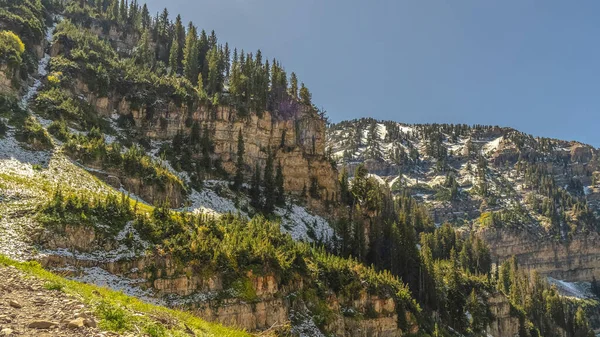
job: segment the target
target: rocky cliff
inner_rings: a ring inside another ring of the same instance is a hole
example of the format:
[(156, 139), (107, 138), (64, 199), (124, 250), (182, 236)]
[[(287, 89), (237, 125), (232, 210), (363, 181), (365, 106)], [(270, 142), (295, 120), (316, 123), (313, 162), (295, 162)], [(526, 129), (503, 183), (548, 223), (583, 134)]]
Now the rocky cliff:
[(248, 180), (257, 164), (264, 168), (268, 150), (274, 151), (275, 162), (281, 162), (283, 170), (285, 191), (297, 195), (308, 189), (312, 179), (316, 179), (319, 187), (319, 194), (323, 199), (330, 200), (337, 198), (338, 189), (337, 182), (337, 169), (326, 156), (325, 151), (326, 146), (325, 121), (310, 109), (303, 109), (289, 118), (276, 117), (266, 110), (260, 116), (254, 112), (246, 116), (240, 116), (234, 107), (226, 106), (210, 106), (206, 105), (192, 106), (178, 106), (173, 102), (164, 104), (162, 108), (150, 110), (146, 107), (132, 107), (131, 103), (114, 92), (106, 97), (97, 97), (83, 82), (78, 81), (75, 87), (77, 93), (85, 96), (100, 114), (109, 117), (116, 113), (122, 116), (132, 116), (136, 126), (144, 136), (157, 141), (169, 141), (179, 132), (189, 133), (191, 125), (195, 122), (208, 128), (215, 146), (214, 153), (228, 174), (234, 175), (237, 150), (238, 134), (241, 129), (245, 147), (244, 159), (247, 169)]
[[(264, 274), (246, 273), (244, 293), (251, 293), (253, 297), (244, 296), (229, 286), (224, 276), (218, 273), (210, 275), (199, 274), (193, 267), (182, 266), (167, 256), (150, 255), (128, 260), (102, 261), (86, 258), (85, 252), (89, 253), (100, 247), (111, 249), (114, 245), (104, 240), (92, 230), (70, 227), (60, 237), (52, 235), (43, 239), (45, 248), (60, 249), (67, 249), (80, 254), (46, 254), (41, 262), (46, 268), (59, 269), (75, 265), (80, 271), (92, 268), (101, 268), (111, 274), (151, 290), (151, 295), (147, 295), (146, 300), (192, 311), (197, 316), (207, 320), (249, 331), (260, 331), (282, 326), (293, 320), (295, 325), (313, 324), (310, 316), (311, 308), (326, 303), (326, 307), (321, 309), (327, 317), (326, 323), (320, 328), (337, 336), (362, 337), (370, 336), (383, 337), (394, 337), (404, 335), (399, 326), (395, 302), (393, 298), (370, 294), (365, 288), (351, 298), (343, 298), (332, 292), (324, 300), (312, 296), (311, 290), (301, 278), (285, 283), (276, 275), (271, 273)], [(411, 332), (418, 332), (418, 326), (414, 317), (406, 313)]]
[(541, 233), (533, 233), (526, 230), (512, 229), (495, 229), (491, 228), (482, 230), (478, 233), (489, 243), (493, 255), (500, 261), (507, 259), (513, 256), (517, 257), (520, 267), (537, 270), (540, 274), (571, 282), (590, 281), (594, 278), (600, 278), (600, 237), (597, 232), (572, 236), (568, 241), (559, 241), (554, 238), (546, 236)]

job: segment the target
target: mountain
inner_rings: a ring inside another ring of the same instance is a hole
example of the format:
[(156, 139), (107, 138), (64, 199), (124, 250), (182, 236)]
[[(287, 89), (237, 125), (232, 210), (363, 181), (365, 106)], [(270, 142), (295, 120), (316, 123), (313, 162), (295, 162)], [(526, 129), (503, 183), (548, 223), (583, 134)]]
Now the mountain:
[(600, 277), (599, 265), (595, 257), (600, 253), (598, 249), (599, 183), (600, 174), (598, 149), (578, 142), (536, 137), (509, 128), (442, 124), (412, 125), (369, 119), (360, 119), (331, 125), (328, 129), (328, 143), (340, 166), (346, 166), (350, 174), (361, 163), (395, 194), (407, 193), (426, 205), (430, 215), (437, 224), (447, 222), (483, 237), (492, 249), (492, 255), (501, 261), (515, 255), (521, 265), (549, 276), (568, 281), (592, 281), (594, 277)]
[[(275, 59), (268, 61), (259, 50), (250, 54), (219, 41), (217, 35), (171, 18), (166, 10), (152, 18), (146, 6), (134, 1), (76, 1), (0, 0), (0, 245), (0, 264), (27, 268), (29, 259), (71, 280), (58, 280), (74, 289), (77, 281), (105, 286), (135, 298), (105, 306), (94, 298), (86, 303), (102, 329), (116, 333), (155, 336), (182, 335), (235, 335), (239, 333), (204, 321), (270, 336), (589, 336), (598, 324), (598, 287), (593, 278), (596, 213), (591, 180), (594, 175), (596, 150), (579, 144), (548, 140), (538, 140), (509, 129), (459, 126), (410, 126), (364, 119), (327, 126), (326, 116), (313, 105), (309, 89)], [(153, 316), (154, 306), (136, 310), (129, 302), (174, 308), (165, 318)], [(134, 310), (141, 324), (112, 324), (116, 316), (128, 316)], [(35, 275), (48, 275), (33, 263)], [(576, 243), (588, 251), (573, 252)], [(562, 179), (555, 171), (563, 163)], [(565, 260), (575, 267), (561, 266)]]

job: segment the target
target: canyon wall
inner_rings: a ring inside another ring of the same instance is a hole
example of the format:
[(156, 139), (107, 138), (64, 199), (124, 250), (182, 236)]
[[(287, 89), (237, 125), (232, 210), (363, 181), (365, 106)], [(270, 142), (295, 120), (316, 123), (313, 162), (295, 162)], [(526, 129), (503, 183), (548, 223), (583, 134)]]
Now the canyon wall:
[(264, 170), (268, 149), (275, 152), (274, 163), (281, 162), (284, 178), (284, 187), (286, 192), (297, 195), (308, 190), (313, 179), (317, 181), (320, 198), (327, 200), (336, 200), (338, 194), (337, 169), (325, 155), (326, 143), (326, 130), (325, 121), (315, 112), (308, 108), (301, 109), (294, 116), (283, 118), (266, 111), (259, 115), (254, 111), (245, 116), (240, 116), (234, 107), (226, 106), (212, 106), (202, 105), (191, 107), (184, 105), (178, 106), (173, 103), (165, 104), (163, 108), (150, 111), (144, 107), (135, 108), (125, 99), (114, 94), (109, 97), (98, 97), (83, 82), (78, 81), (75, 86), (75, 91), (84, 96), (99, 114), (109, 117), (115, 113), (125, 116), (131, 115), (137, 128), (148, 138), (159, 141), (169, 141), (180, 131), (189, 132), (192, 124), (197, 121), (202, 127), (207, 126), (215, 146), (214, 153), (227, 173), (234, 175), (237, 152), (238, 134), (241, 129), (245, 147), (246, 180), (248, 180), (257, 164)]
[(600, 278), (600, 237), (599, 233), (577, 234), (567, 241), (560, 241), (552, 237), (543, 234), (522, 229), (494, 228), (481, 229), (478, 234), (487, 241), (490, 246), (494, 261), (498, 258), (500, 262), (514, 255), (518, 260), (519, 265), (524, 268), (537, 270), (541, 275), (550, 276), (557, 279), (575, 282), (580, 281), (591, 281), (593, 277)]

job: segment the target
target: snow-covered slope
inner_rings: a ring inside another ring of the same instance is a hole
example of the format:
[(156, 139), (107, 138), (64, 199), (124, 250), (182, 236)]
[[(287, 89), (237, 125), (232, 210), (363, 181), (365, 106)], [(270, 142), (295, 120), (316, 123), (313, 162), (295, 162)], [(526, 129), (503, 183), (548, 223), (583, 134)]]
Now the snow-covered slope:
[[(356, 166), (362, 163), (377, 180), (387, 185), (395, 192), (407, 190), (414, 196), (430, 205), (431, 213), (437, 223), (448, 221), (460, 224), (477, 221), (482, 213), (514, 209), (521, 224), (548, 226), (551, 221), (546, 215), (534, 210), (537, 206), (531, 202), (535, 196), (541, 204), (545, 201), (545, 196), (539, 185), (552, 183), (558, 191), (562, 190), (574, 200), (587, 204), (595, 214), (600, 206), (598, 155), (598, 150), (590, 146), (576, 142), (534, 137), (509, 128), (490, 126), (474, 126), (441, 124), (421, 125), (410, 125), (389, 121), (380, 121), (372, 119), (358, 119), (330, 125), (327, 132), (329, 150), (338, 162), (339, 168), (346, 167), (351, 177)], [(570, 210), (565, 210), (567, 223), (575, 223)], [(533, 178), (540, 180), (532, 182)]]

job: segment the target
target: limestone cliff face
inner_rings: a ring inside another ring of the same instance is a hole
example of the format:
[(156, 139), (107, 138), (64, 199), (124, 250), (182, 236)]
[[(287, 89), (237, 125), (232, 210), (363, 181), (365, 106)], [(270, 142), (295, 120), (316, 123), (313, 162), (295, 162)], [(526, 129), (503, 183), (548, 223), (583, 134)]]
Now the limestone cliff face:
[(284, 176), (284, 187), (287, 192), (298, 195), (305, 189), (309, 189), (312, 179), (316, 179), (323, 199), (334, 199), (338, 196), (337, 169), (325, 156), (326, 138), (325, 134), (326, 128), (324, 120), (314, 112), (305, 108), (289, 118), (282, 118), (265, 111), (260, 116), (254, 112), (246, 116), (239, 116), (235, 108), (228, 106), (220, 106), (214, 107), (203, 105), (192, 107), (178, 106), (173, 103), (166, 104), (160, 109), (134, 108), (125, 98), (120, 98), (116, 93), (110, 97), (98, 97), (82, 82), (78, 82), (75, 87), (76, 92), (85, 96), (88, 102), (95, 107), (99, 114), (110, 116), (115, 112), (121, 115), (132, 115), (137, 128), (146, 136), (152, 139), (167, 141), (176, 135), (178, 131), (189, 132), (191, 123), (197, 122), (202, 126), (207, 126), (215, 146), (215, 155), (222, 163), (224, 169), (230, 174), (234, 174), (237, 150), (238, 134), (241, 129), (245, 147), (244, 159), (247, 169), (248, 180), (257, 164), (264, 169), (268, 148), (275, 152), (275, 163), (281, 162)]
[[(77, 259), (66, 256), (46, 255), (41, 262), (45, 267), (59, 267), (67, 265), (76, 265), (80, 267), (100, 267), (115, 275), (125, 276), (131, 279), (147, 279), (146, 286), (154, 290), (157, 297), (165, 295), (176, 295), (180, 298), (189, 298), (185, 306), (196, 315), (204, 319), (250, 331), (260, 331), (289, 322), (293, 313), (306, 311), (311, 304), (296, 298), (307, 288), (301, 278), (283, 286), (277, 276), (273, 274), (256, 275), (249, 271), (246, 276), (256, 297), (244, 300), (235, 296), (217, 296), (217, 294), (232, 294), (224, 286), (225, 282), (222, 275), (201, 276), (190, 267), (182, 267), (168, 257), (151, 256), (125, 261), (103, 262)], [(339, 297), (332, 293), (328, 295), (326, 302), (332, 314), (324, 330), (334, 336), (363, 337), (398, 337), (403, 335), (403, 331), (399, 328), (394, 299), (371, 294), (363, 290), (352, 299)], [(91, 243), (96, 242), (98, 238), (88, 231), (69, 228), (69, 234), (81, 235), (83, 243), (77, 245), (84, 249)], [(73, 242), (57, 239), (48, 241), (47, 246), (56, 248), (75, 247)], [(418, 324), (411, 315), (407, 314), (406, 321), (410, 323), (412, 333), (418, 332)], [(342, 312), (351, 308), (357, 315), (350, 317)], [(173, 305), (180, 306), (176, 301)]]
[(591, 281), (593, 277), (600, 278), (600, 237), (597, 233), (577, 234), (564, 243), (541, 233), (531, 232), (521, 229), (489, 228), (482, 230), (478, 233), (487, 241), (490, 246), (493, 256), (498, 258), (500, 262), (514, 255), (518, 259), (519, 265), (525, 268), (537, 270), (540, 274), (568, 281)]
[(518, 318), (511, 316), (510, 304), (507, 298), (503, 295), (497, 294), (488, 299), (488, 303), (490, 304), (490, 309), (494, 317), (487, 330), (488, 334), (495, 337), (510, 337), (519, 336), (520, 323)]

